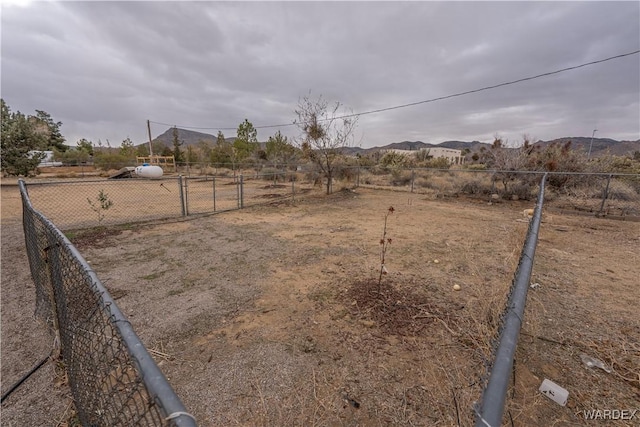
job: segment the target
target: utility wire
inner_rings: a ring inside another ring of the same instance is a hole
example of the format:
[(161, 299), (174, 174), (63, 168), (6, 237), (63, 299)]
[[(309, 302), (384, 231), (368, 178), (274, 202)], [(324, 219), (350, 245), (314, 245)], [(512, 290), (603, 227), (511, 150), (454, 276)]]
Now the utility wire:
[[(344, 115), (332, 118), (334, 120), (361, 116), (383, 112), (429, 103), (480, 92), (498, 88), (557, 74), (581, 68), (640, 53), (640, 50), (634, 51), (590, 62), (545, 73), (480, 88), (435, 98), (389, 107), (365, 111), (363, 112)], [(150, 121), (151, 123), (173, 127), (179, 127), (185, 129), (212, 130), (237, 130), (236, 126), (232, 128), (228, 127), (221, 128), (215, 127), (204, 127), (182, 126), (173, 125), (165, 123)], [(295, 126), (296, 122), (284, 124), (272, 125), (254, 126), (255, 129), (278, 128), (282, 127)], [(329, 119), (322, 119), (321, 121), (331, 120)]]

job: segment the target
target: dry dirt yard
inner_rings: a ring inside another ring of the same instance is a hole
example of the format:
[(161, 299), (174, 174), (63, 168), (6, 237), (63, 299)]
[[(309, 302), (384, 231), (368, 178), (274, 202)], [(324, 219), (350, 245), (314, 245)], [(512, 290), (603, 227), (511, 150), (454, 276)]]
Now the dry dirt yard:
[[(439, 201), (424, 195), (362, 189), (341, 191), (329, 196), (309, 194), (302, 198), (186, 220), (122, 227), (73, 236), (73, 241), (101, 278), (201, 426), (303, 426), (473, 425), (472, 403), (478, 399), (491, 345), (528, 225), (521, 211), (532, 203), (507, 202), (488, 205), (486, 200), (456, 199)], [(595, 409), (640, 410), (640, 290), (640, 223), (545, 213), (532, 278), (524, 324), (516, 357), (515, 386), (510, 392), (504, 421), (523, 426), (598, 425), (599, 421), (584, 421), (583, 411)], [(25, 285), (29, 269), (14, 222), (5, 221), (5, 191), (3, 187), (2, 250), (2, 390), (48, 350), (47, 342), (30, 345), (37, 338), (36, 322), (21, 324), (33, 311), (33, 285)], [(55, 425), (67, 408), (68, 393), (50, 369), (29, 380), (3, 404), (2, 425)], [(568, 405), (562, 408), (536, 391), (545, 377), (570, 390)], [(385, 256), (388, 273), (378, 285), (384, 216), (391, 205), (396, 210), (388, 218), (387, 237), (393, 239)], [(21, 411), (40, 400), (51, 401), (47, 419), (32, 413), (32, 423)], [(580, 358), (583, 353), (606, 362), (613, 372), (586, 368)], [(619, 421), (610, 425), (638, 425), (639, 413), (633, 421)]]

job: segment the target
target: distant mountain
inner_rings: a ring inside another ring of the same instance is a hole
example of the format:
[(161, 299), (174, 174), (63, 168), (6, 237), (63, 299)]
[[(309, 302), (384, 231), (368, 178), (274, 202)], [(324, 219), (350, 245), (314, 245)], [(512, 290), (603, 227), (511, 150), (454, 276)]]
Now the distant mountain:
[[(213, 143), (217, 142), (217, 136), (216, 136), (210, 134), (177, 128), (179, 140), (183, 143), (183, 146), (196, 145), (201, 141)], [(169, 147), (173, 147), (173, 128), (170, 128), (162, 134), (153, 139), (154, 142), (159, 141)], [(231, 142), (235, 141), (236, 137), (225, 138), (225, 141)]]
[(456, 149), (462, 150), (466, 148), (472, 151), (475, 151), (477, 147), (489, 145), (478, 141), (467, 142), (463, 141), (444, 141), (436, 146), (447, 148)]
[[(634, 141), (619, 141), (607, 138), (593, 138), (593, 143), (591, 143), (591, 137), (565, 137), (547, 141), (537, 141), (534, 145), (545, 147), (555, 143), (564, 145), (571, 140), (571, 149), (578, 150), (588, 153), (591, 144), (591, 155), (595, 157), (608, 154), (621, 156), (633, 154), (636, 151), (640, 151), (640, 140)], [(445, 141), (438, 144), (431, 144), (420, 141), (405, 141), (386, 145), (381, 147), (374, 147), (369, 149), (361, 150), (365, 153), (381, 150), (395, 149), (410, 150), (426, 149), (430, 147), (440, 147), (463, 150), (467, 149), (471, 152), (477, 151), (482, 147), (489, 148), (490, 144), (474, 141), (470, 142), (462, 141)]]
[(446, 141), (436, 144), (425, 143), (421, 141), (404, 141), (402, 142), (394, 143), (379, 147), (374, 147), (363, 151), (370, 152), (382, 150), (396, 149), (403, 150), (414, 150), (427, 149), (435, 147), (439, 147), (463, 150), (464, 149), (468, 149), (473, 152), (481, 146), (489, 147), (487, 144), (476, 141), (471, 142), (459, 141)]
[(379, 148), (375, 147), (373, 149), (382, 149), (387, 150), (392, 149), (416, 151), (422, 149), (424, 149), (435, 146), (433, 144), (425, 143), (421, 141), (402, 141), (404, 142), (393, 143)]
[[(640, 140), (634, 141), (619, 141), (607, 138), (593, 138), (593, 144), (590, 137), (563, 137), (548, 141), (537, 141), (534, 145), (545, 147), (554, 143), (565, 144), (570, 140), (572, 149), (588, 152), (591, 144), (591, 156), (598, 156), (607, 154), (618, 155), (629, 155), (640, 150)], [(376, 151), (394, 149), (415, 151), (432, 147), (440, 147), (463, 150), (468, 149), (472, 152), (478, 151), (482, 147), (489, 148), (490, 144), (474, 141), (469, 142), (465, 141), (450, 140), (437, 144), (425, 143), (421, 141), (406, 141), (391, 143), (384, 146), (368, 148), (354, 147), (348, 147), (343, 151), (349, 155), (365, 155)], [(215, 143), (218, 138), (214, 135), (178, 128), (178, 136), (184, 146), (195, 145), (202, 141)], [(173, 146), (173, 128), (169, 128), (162, 134), (156, 137), (153, 141), (159, 141), (169, 147)], [(233, 143), (237, 137), (229, 137), (224, 140)]]
[(640, 151), (640, 140), (634, 141), (619, 141), (607, 138), (593, 138), (593, 143), (590, 137), (565, 137), (547, 141), (538, 141), (533, 145), (545, 147), (555, 143), (563, 145), (570, 141), (572, 149), (582, 151), (588, 154), (591, 145), (591, 156), (597, 156), (609, 154), (621, 156), (631, 154), (636, 151)]

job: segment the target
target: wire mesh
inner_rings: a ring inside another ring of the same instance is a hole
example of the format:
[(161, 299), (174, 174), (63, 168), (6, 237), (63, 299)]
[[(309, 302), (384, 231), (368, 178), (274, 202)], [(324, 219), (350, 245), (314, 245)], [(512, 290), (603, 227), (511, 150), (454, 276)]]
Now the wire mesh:
[(242, 203), (244, 207), (251, 206), (292, 197), (295, 193), (302, 194), (311, 190), (313, 183), (303, 180), (302, 177), (294, 172), (282, 171), (277, 172), (253, 174), (247, 176), (243, 176), (242, 194), (243, 198)]
[(105, 288), (83, 258), (51, 221), (33, 208), (24, 181), (19, 181), (23, 206), (24, 234), (30, 267), (36, 287), (36, 315), (45, 321), (50, 328), (59, 334), (62, 360), (65, 366), (80, 421), (84, 426), (161, 426), (166, 425), (187, 426), (196, 425), (191, 416), (183, 415), (167, 420), (172, 413), (187, 413), (184, 407)]
[[(312, 171), (295, 172), (293, 166), (284, 169), (266, 168), (261, 171), (234, 171), (220, 169), (218, 174), (182, 176), (151, 180), (135, 179), (34, 182), (28, 184), (30, 197), (35, 207), (62, 229), (86, 228), (224, 211), (295, 197), (313, 190), (324, 191), (327, 179)], [(533, 171), (497, 171), (493, 170), (402, 168), (376, 166), (372, 167), (340, 167), (333, 179), (333, 191), (356, 187), (402, 191), (438, 198), (473, 197), (492, 202), (507, 200), (534, 201), (539, 188), (538, 183), (543, 173)], [(547, 208), (584, 215), (632, 219), (640, 217), (640, 174), (616, 174), (548, 173)]]
[[(539, 180), (545, 172), (527, 171), (507, 171), (460, 169), (411, 169), (374, 166), (376, 167), (360, 167), (357, 176), (358, 186), (366, 188), (389, 189), (427, 195), (434, 198), (447, 198), (464, 196), (484, 199), (488, 201), (517, 200), (534, 201), (539, 189)], [(549, 208), (577, 214), (623, 219), (627, 218), (632, 219), (640, 217), (640, 174), (577, 173), (555, 172), (548, 174), (546, 201)]]
[(28, 184), (30, 198), (35, 208), (61, 229), (82, 228), (118, 224), (135, 221), (158, 219), (181, 215), (181, 201), (178, 180), (174, 178), (154, 180), (134, 179), (71, 181), (62, 181), (41, 183), (37, 182)]
[(186, 210), (187, 215), (207, 213), (237, 209), (239, 205), (238, 201), (240, 180), (238, 175), (224, 176), (185, 177), (183, 181), (184, 189)]
[[(154, 413), (160, 413), (162, 406), (141, 391), (141, 377), (134, 375), (138, 366), (130, 359), (122, 358), (123, 350), (118, 347), (118, 330), (112, 327), (126, 320), (113, 320), (114, 305), (104, 290), (96, 291), (99, 281), (91, 275), (88, 266), (74, 256), (69, 243), (45, 217), (25, 207), (24, 212), (25, 235), (32, 275), (36, 286), (37, 303), (36, 312), (54, 330), (60, 329), (65, 361), (77, 387), (78, 401), (90, 410), (84, 415), (90, 425), (96, 416), (107, 417), (117, 425), (124, 413), (128, 418), (124, 425), (134, 419), (136, 424), (144, 425), (147, 415), (139, 419), (145, 405), (156, 408)], [(311, 172), (293, 172), (289, 169), (259, 172), (223, 171), (219, 174), (182, 177), (148, 181), (136, 179), (28, 184), (30, 198), (38, 208), (66, 228), (76, 228), (132, 222), (149, 219), (225, 211), (288, 198), (312, 190), (324, 191), (322, 178)], [(360, 187), (408, 192), (438, 198), (465, 196), (481, 198), (490, 203), (511, 200), (534, 201), (538, 194), (542, 172), (512, 171), (399, 168), (377, 166), (342, 168), (335, 177), (334, 191), (344, 187)], [(636, 219), (640, 218), (640, 176), (636, 174), (605, 174), (549, 173), (544, 207), (572, 211), (579, 214)], [(108, 208), (102, 209), (100, 194), (113, 202)], [(102, 366), (89, 375), (82, 372), (87, 366)], [(95, 329), (95, 324), (110, 323), (111, 329)], [(491, 363), (488, 357), (485, 381), (491, 371)], [(504, 313), (497, 333), (502, 333), (505, 317)], [(94, 390), (104, 390), (107, 397), (99, 397)], [(86, 307), (78, 312), (68, 307)], [(515, 278), (507, 298), (513, 294)], [(518, 269), (524, 260), (522, 252)], [(82, 394), (91, 387), (94, 392)], [(107, 408), (117, 408), (108, 414)], [(26, 189), (23, 198), (27, 205)], [(151, 415), (151, 422), (159, 421)]]

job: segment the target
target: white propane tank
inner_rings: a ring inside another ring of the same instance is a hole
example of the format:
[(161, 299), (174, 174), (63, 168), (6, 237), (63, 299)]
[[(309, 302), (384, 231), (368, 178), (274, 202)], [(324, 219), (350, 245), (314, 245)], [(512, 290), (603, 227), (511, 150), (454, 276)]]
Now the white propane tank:
[(157, 178), (162, 177), (163, 171), (161, 167), (147, 164), (143, 164), (142, 166), (138, 166), (135, 168), (135, 172), (139, 177), (148, 178)]

